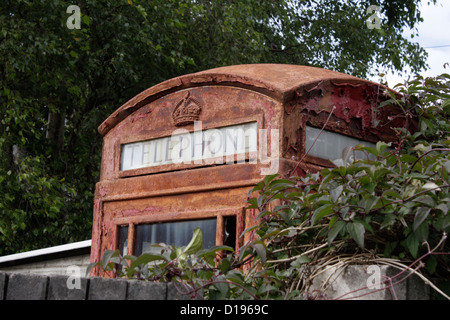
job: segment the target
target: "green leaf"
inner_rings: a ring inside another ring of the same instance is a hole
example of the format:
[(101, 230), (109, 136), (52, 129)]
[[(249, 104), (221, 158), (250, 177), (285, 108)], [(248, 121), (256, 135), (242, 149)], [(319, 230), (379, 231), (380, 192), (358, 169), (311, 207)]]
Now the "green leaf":
[(402, 198), (401, 194), (394, 190), (390, 189), (385, 191), (384, 191), (381, 197), (381, 198), (385, 198), (389, 196), (389, 197), (393, 197), (397, 199), (402, 199)]
[(278, 179), (280, 180), (276, 180), (272, 181), (269, 185), (269, 188), (272, 192), (277, 191), (278, 191), (293, 187), (296, 184), (293, 181), (285, 179)]
[(414, 258), (416, 258), (418, 253), (419, 242), (415, 236), (414, 233), (411, 233), (407, 238), (405, 242), (406, 247)]
[(241, 237), (242, 237), (247, 233), (254, 231), (259, 228), (259, 225), (257, 225), (249, 227), (242, 232), (240, 236)]
[(258, 202), (256, 198), (250, 198), (246, 201), (251, 204), (246, 208), (249, 209), (258, 209)]
[(263, 179), (265, 185), (267, 185), (274, 179), (280, 175), (278, 174), (273, 174), (271, 175), (267, 175), (264, 179), (264, 181)]
[(344, 221), (340, 220), (334, 223), (328, 233), (328, 246), (329, 244), (329, 247), (336, 237), (341, 231), (345, 226), (346, 223)]
[(433, 198), (428, 195), (423, 195), (413, 200), (416, 202), (418, 202), (426, 205), (432, 208), (434, 208), (436, 205), (436, 203)]
[(217, 282), (212, 281), (214, 286), (220, 293), (220, 297), (219, 295), (218, 299), (224, 299), (226, 296), (229, 288), (229, 284), (228, 281), (224, 275), (220, 275), (215, 279)]
[(450, 231), (445, 229), (450, 228), (450, 214), (448, 214), (444, 216), (440, 216), (437, 220), (435, 225), (438, 230), (446, 231)]
[(238, 284), (243, 285), (245, 284), (245, 278), (242, 274), (242, 273), (237, 270), (232, 270), (226, 275), (226, 279), (230, 281)]
[(430, 255), (426, 261), (426, 267), (428, 271), (431, 275), (433, 275), (435, 271), (438, 264), (438, 262), (435, 256), (431, 255), (431, 257)]
[(348, 223), (347, 226), (347, 230), (352, 238), (358, 245), (359, 247), (364, 248), (364, 241), (365, 229), (363, 224), (357, 221), (356, 222)]
[(389, 147), (389, 144), (386, 143), (382, 141), (380, 141), (376, 143), (376, 149), (379, 154), (381, 154), (385, 149)]
[(219, 268), (222, 273), (225, 273), (230, 270), (232, 264), (230, 260), (228, 259), (221, 259), (221, 260), (219, 264)]
[(196, 253), (202, 249), (203, 247), (203, 234), (201, 229), (200, 228), (196, 228), (193, 233), (193, 236), (190, 242), (186, 247), (183, 252), (188, 255), (191, 255)]
[(379, 181), (383, 177), (390, 171), (386, 168), (382, 167), (380, 168), (376, 168), (374, 173), (374, 177), (376, 181)]
[(379, 157), (377, 156), (379, 155), (377, 150), (376, 148), (364, 146), (365, 147), (363, 147), (359, 149), (364, 150), (370, 153), (371, 155), (372, 153), (375, 157)]
[(417, 159), (417, 158), (411, 155), (407, 154), (404, 154), (400, 156), (400, 160), (403, 162), (409, 163), (413, 163), (418, 160)]
[(367, 215), (365, 218), (359, 221), (361, 223), (364, 225), (365, 229), (366, 230), (372, 233), (372, 234), (376, 234), (375, 233), (370, 223), (371, 219), (371, 215)]
[[(248, 196), (249, 196), (254, 192), (261, 190), (264, 188), (264, 182), (262, 181), (258, 183), (250, 190), (249, 189)], [(268, 177), (267, 175), (266, 177)]]
[(266, 257), (266, 250), (265, 246), (261, 243), (255, 243), (251, 245), (255, 250), (257, 254), (260, 258), (262, 263), (265, 264), (267, 260)]
[(386, 213), (382, 223), (381, 225), (381, 229), (383, 229), (390, 226), (394, 224), (397, 219), (397, 216), (395, 214), (391, 213)]
[(153, 261), (169, 261), (164, 256), (155, 254), (145, 253), (144, 253), (133, 261), (130, 266), (127, 273), (127, 276), (131, 276), (135, 271), (135, 269), (140, 267), (141, 265), (145, 265)]
[(215, 246), (211, 248), (200, 250), (196, 255), (200, 258), (204, 258), (210, 265), (214, 265), (214, 261), (217, 255), (217, 252), (221, 251), (225, 251), (234, 252), (234, 249), (228, 246), (223, 245), (221, 246)]
[(82, 22), (88, 26), (90, 25), (90, 20), (91, 20), (89, 16), (85, 15), (82, 15), (81, 20)]
[(337, 186), (337, 187), (330, 190), (330, 195), (333, 202), (336, 203), (336, 202), (342, 193), (344, 188), (343, 185), (342, 185)]
[(333, 205), (329, 203), (323, 205), (314, 211), (313, 215), (311, 218), (311, 225), (313, 225), (324, 217), (334, 212), (333, 207)]
[(425, 222), (425, 223), (420, 224), (414, 232), (415, 236), (420, 244), (421, 243), (422, 243), (428, 239), (429, 229), (428, 223)]
[(87, 268), (86, 271), (86, 272), (85, 276), (88, 277), (89, 277), (90, 273), (94, 267), (102, 265), (98, 262), (96, 263), (94, 262), (92, 263), (90, 263)]
[(115, 257), (119, 256), (119, 250), (105, 250), (102, 259), (102, 265), (103, 269), (106, 269), (108, 264), (113, 257)]
[(341, 157), (344, 164), (348, 163), (353, 152), (353, 147), (351, 146), (347, 146), (342, 150), (342, 154)]
[(431, 208), (425, 207), (419, 207), (415, 215), (413, 225), (413, 229), (415, 232), (418, 228), (428, 216), (431, 210)]
[(373, 196), (369, 196), (360, 201), (359, 206), (363, 207), (367, 215), (370, 211), (377, 203), (379, 199), (378, 197)]

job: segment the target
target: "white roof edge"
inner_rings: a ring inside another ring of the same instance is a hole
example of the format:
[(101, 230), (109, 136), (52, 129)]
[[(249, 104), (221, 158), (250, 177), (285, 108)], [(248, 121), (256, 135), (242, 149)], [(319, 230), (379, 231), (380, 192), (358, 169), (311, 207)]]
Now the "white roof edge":
[(57, 246), (40, 249), (14, 254), (4, 256), (0, 256), (0, 263), (12, 261), (19, 260), (45, 255), (57, 253), (79, 249), (86, 248), (91, 246), (91, 240), (86, 240), (84, 241), (76, 242)]

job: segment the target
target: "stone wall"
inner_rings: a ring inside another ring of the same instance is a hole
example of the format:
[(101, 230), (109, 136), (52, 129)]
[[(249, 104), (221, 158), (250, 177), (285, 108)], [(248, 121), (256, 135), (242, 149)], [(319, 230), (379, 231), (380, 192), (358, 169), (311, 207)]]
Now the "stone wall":
[(359, 300), (429, 300), (438, 298), (437, 294), (423, 279), (409, 271), (402, 272), (402, 269), (386, 265), (349, 265), (336, 267), (334, 266), (322, 269), (314, 279), (308, 291), (313, 298), (320, 299), (340, 300), (344, 299)]
[[(0, 300), (183, 300), (202, 299), (202, 297), (192, 297), (183, 293), (183, 289), (179, 283), (163, 283), (137, 280), (121, 279), (109, 279), (98, 277), (78, 277), (67, 275), (46, 275), (2, 272), (0, 270)], [(330, 268), (323, 271), (320, 275), (316, 276), (308, 291), (311, 299), (343, 299), (392, 300), (396, 299), (403, 300), (430, 300), (442, 297), (433, 290), (422, 279), (415, 275), (404, 274), (401, 279), (397, 277), (399, 270), (386, 266), (379, 266), (372, 271), (371, 266), (351, 265), (344, 268)], [(392, 286), (387, 286), (386, 279), (392, 279)]]
[(74, 266), (79, 267), (80, 273), (84, 275), (90, 263), (90, 254), (85, 254), (83, 255), (78, 255), (70, 257), (64, 257), (53, 259), (45, 259), (47, 260), (19, 264), (10, 266), (2, 266), (0, 263), (0, 272), (15, 273), (36, 274), (49, 276), (52, 275), (67, 275), (69, 268)]
[(193, 298), (180, 292), (182, 289), (179, 284), (171, 283), (163, 283), (133, 280), (117, 279), (110, 279), (95, 277), (73, 279), (68, 276), (49, 276), (30, 274), (0, 272), (0, 300), (188, 300)]

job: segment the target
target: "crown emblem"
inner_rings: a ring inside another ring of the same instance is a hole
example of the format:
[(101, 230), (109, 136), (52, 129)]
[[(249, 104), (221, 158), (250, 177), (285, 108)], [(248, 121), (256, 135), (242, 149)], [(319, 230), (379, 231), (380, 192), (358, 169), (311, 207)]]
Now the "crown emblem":
[(194, 98), (190, 96), (190, 92), (188, 92), (185, 98), (178, 102), (172, 114), (172, 117), (176, 126), (182, 126), (190, 124), (198, 120), (201, 112), (202, 108), (199, 102)]

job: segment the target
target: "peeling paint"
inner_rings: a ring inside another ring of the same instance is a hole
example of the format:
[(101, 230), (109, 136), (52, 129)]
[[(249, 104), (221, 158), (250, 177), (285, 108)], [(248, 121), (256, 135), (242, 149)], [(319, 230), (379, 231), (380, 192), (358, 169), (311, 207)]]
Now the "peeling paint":
[[(163, 82), (142, 92), (118, 109), (100, 125), (99, 132), (104, 135), (101, 174), (96, 193), (91, 261), (97, 261), (105, 248), (117, 248), (117, 231), (120, 226), (190, 219), (217, 218), (218, 226), (223, 226), (223, 217), (236, 216), (237, 230), (243, 230), (257, 223), (256, 219), (257, 213), (247, 210), (247, 195), (253, 186), (264, 178), (260, 173), (271, 165), (260, 161), (226, 164), (173, 164), (120, 171), (121, 147), (124, 144), (170, 136), (179, 127), (191, 133), (195, 128), (191, 121), (182, 122), (183, 126), (177, 127), (172, 116), (174, 110), (188, 94), (196, 103), (196, 115), (202, 123), (202, 130), (218, 128), (255, 121), (260, 129), (279, 130), (278, 146), (280, 157), (272, 160), (279, 162), (279, 172), (282, 176), (299, 175), (314, 172), (331, 165), (327, 159), (318, 159), (305, 154), (305, 140), (304, 125), (310, 125), (371, 141), (392, 138), (391, 123), (401, 124), (403, 120), (394, 106), (387, 106), (381, 110), (375, 109), (385, 97), (380, 93), (387, 89), (375, 83), (332, 71), (309, 67), (286, 65), (261, 64), (224, 67), (183, 76)], [(217, 244), (221, 244), (221, 233), (221, 229), (217, 233)], [(236, 245), (245, 239), (238, 238)]]

